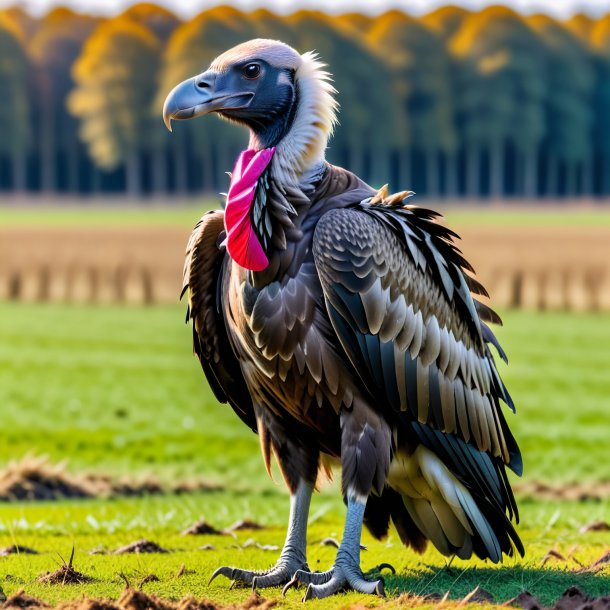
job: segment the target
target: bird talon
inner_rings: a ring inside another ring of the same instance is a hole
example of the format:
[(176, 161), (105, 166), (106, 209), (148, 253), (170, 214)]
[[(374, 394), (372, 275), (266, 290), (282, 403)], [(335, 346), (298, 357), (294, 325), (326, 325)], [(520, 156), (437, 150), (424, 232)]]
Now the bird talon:
[(392, 574), (396, 574), (396, 570), (391, 564), (387, 563), (380, 563), (375, 569), (376, 571), (380, 572), (384, 569), (386, 569), (390, 570)]
[[(386, 598), (385, 587), (383, 579), (382, 579), (380, 580), (379, 580), (375, 588), (375, 594), (380, 597), (382, 598)], [(392, 566), (389, 566), (389, 567), (393, 570)], [(388, 565), (390, 564), (386, 564), (384, 565)], [(395, 574), (395, 570), (393, 573)]]
[(291, 580), (288, 581), (285, 585), (282, 590), (282, 596), (285, 597), (289, 589), (294, 588), (298, 588), (298, 587), (300, 583), (296, 575), (294, 575)]
[(234, 569), (230, 568), (226, 566), (222, 566), (217, 568), (211, 576), (208, 582), (208, 587), (218, 576), (222, 575), (230, 579), (233, 579)]
[(303, 603), (314, 597), (314, 593), (315, 589), (313, 584), (309, 584), (303, 597), (302, 600)]

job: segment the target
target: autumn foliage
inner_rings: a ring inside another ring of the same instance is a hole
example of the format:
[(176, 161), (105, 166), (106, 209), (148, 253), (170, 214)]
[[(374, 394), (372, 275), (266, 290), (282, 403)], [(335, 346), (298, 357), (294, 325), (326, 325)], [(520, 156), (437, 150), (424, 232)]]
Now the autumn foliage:
[(158, 5), (139, 4), (110, 19), (94, 18), (59, 7), (38, 20), (18, 9), (0, 10), (0, 134), (0, 190), (82, 193), (126, 192), (132, 195), (221, 191), (227, 186), (224, 174), (246, 142), (244, 131), (218, 120), (208, 119), (177, 125), (173, 137), (165, 132), (160, 116), (164, 97), (175, 84), (202, 71), (215, 56), (227, 48), (254, 36), (281, 39), (303, 51), (316, 48), (333, 73), (341, 107), (340, 125), (328, 151), (329, 160), (350, 168), (376, 185), (386, 182), (430, 196), (475, 197), (601, 196), (610, 193), (610, 15), (597, 21), (580, 14), (564, 23), (543, 15), (525, 17), (498, 5), (476, 13), (453, 7), (444, 7), (418, 19), (395, 10), (373, 18), (353, 13), (334, 17), (310, 10), (282, 17), (261, 9), (248, 14), (226, 6), (209, 9), (185, 23)]

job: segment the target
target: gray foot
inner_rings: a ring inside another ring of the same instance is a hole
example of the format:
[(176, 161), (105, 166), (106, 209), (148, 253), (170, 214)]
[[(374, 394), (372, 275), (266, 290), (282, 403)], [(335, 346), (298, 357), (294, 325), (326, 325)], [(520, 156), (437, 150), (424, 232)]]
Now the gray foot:
[[(340, 552), (332, 569), (326, 572), (309, 572), (305, 570), (300, 570), (296, 572), (291, 580), (285, 586), (283, 590), (284, 596), (291, 587), (295, 587), (302, 583), (308, 585), (303, 600), (304, 601), (315, 598), (324, 598), (345, 590), (352, 590), (364, 593), (377, 595), (385, 598), (384, 582), (382, 578), (371, 581), (365, 579), (359, 566), (348, 556), (343, 556)], [(386, 565), (382, 567), (392, 567)]]
[(253, 590), (260, 588), (274, 587), (284, 585), (289, 582), (295, 572), (304, 571), (308, 571), (309, 569), (306, 563), (295, 559), (286, 559), (280, 557), (276, 565), (268, 570), (262, 571), (251, 571), (238, 568), (222, 566), (216, 569), (209, 580), (208, 585), (218, 576), (222, 575), (228, 578), (232, 581), (231, 586), (240, 585), (251, 586)]

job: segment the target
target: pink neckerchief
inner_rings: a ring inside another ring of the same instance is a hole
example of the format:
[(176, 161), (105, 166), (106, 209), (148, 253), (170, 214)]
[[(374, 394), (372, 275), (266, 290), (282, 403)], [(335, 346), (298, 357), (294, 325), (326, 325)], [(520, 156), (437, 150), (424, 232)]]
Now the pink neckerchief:
[(250, 209), (254, 200), (258, 180), (269, 164), (276, 149), (273, 147), (257, 151), (250, 149), (243, 151), (238, 158), (232, 173), (225, 212), (225, 225), (227, 236), (227, 249), (231, 258), (241, 266), (252, 271), (260, 271), (266, 268), (269, 262), (250, 221)]

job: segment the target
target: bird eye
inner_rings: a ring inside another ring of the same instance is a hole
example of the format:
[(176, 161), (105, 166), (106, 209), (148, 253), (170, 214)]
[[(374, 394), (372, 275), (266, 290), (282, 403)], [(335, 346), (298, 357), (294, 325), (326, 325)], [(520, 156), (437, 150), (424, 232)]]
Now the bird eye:
[(249, 79), (257, 79), (260, 74), (261, 69), (259, 64), (255, 63), (251, 63), (244, 66), (243, 71), (244, 76)]

